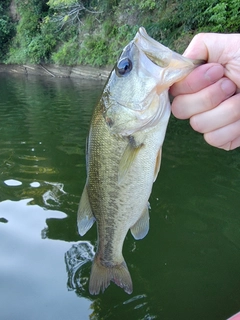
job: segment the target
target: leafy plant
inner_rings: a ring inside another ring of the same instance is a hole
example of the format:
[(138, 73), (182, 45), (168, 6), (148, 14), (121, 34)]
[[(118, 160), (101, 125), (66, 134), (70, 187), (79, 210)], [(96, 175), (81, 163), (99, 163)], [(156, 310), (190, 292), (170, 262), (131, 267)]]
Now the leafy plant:
[(58, 51), (53, 53), (52, 55), (52, 59), (54, 63), (61, 65), (76, 65), (77, 63), (79, 47), (79, 44), (76, 38), (74, 38), (66, 42), (64, 42), (62, 46), (58, 49)]
[(13, 22), (7, 13), (8, 9), (5, 1), (5, 5), (1, 3), (0, 4), (0, 49), (1, 47), (0, 54), (0, 61), (4, 61), (7, 51), (8, 53), (8, 48), (12, 37), (13, 37), (15, 30), (15, 26)]
[(209, 6), (205, 13), (210, 15), (210, 18), (208, 20), (209, 23), (213, 32), (239, 32), (240, 28), (240, 19), (239, 15), (240, 7), (240, 2), (237, 0), (231, 0), (229, 1), (221, 1), (216, 4)]
[[(39, 1), (31, 0), (27, 0), (18, 5), (19, 10), (21, 17), (16, 29), (16, 35), (14, 39), (11, 47), (9, 53), (7, 61), (9, 63), (24, 63), (28, 62), (35, 63), (39, 63), (48, 60), (50, 56), (50, 53), (56, 44), (56, 38), (53, 33), (51, 29), (51, 25), (44, 21), (44, 14), (42, 10), (44, 2)], [(29, 4), (33, 5), (26, 11), (26, 5), (31, 5)]]
[[(140, 25), (144, 26), (152, 37), (173, 49), (182, 52), (186, 47), (194, 34), (201, 31), (208, 32), (240, 32), (240, 0), (198, 0), (197, 2), (189, 0), (102, 0), (15, 0), (20, 18), (15, 30), (14, 25), (7, 13), (10, 1), (0, 0), (0, 43), (1, 47), (0, 58), (8, 62), (23, 63), (29, 62), (33, 63), (50, 62), (69, 65), (84, 64), (99, 66), (114, 64), (124, 46), (133, 38)], [(14, 37), (14, 30), (17, 31)]]

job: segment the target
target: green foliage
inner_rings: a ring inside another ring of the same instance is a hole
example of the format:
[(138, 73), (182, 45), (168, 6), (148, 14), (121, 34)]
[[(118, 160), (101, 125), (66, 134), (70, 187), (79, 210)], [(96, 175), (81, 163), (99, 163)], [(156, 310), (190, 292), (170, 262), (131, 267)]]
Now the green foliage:
[(56, 42), (55, 38), (50, 35), (45, 35), (39, 34), (38, 36), (34, 37), (31, 41), (28, 46), (27, 54), (29, 58), (32, 63), (39, 63), (47, 59), (48, 59), (50, 53), (52, 48), (56, 43)]
[(118, 27), (113, 25), (110, 20), (106, 20), (103, 24), (101, 32), (97, 33), (93, 36), (87, 36), (85, 40), (82, 43), (80, 47), (78, 62), (80, 64), (89, 64), (94, 66), (113, 65), (116, 61), (120, 53), (123, 48), (128, 42), (132, 40), (139, 26), (132, 27), (126, 24)]
[(7, 14), (8, 10), (7, 5), (6, 7), (7, 2), (3, 2), (5, 3), (0, 3), (0, 49), (1, 47), (0, 54), (0, 61), (3, 61), (5, 57), (8, 50), (9, 45), (12, 37), (13, 37), (15, 31), (15, 27), (13, 22)]
[(49, 17), (55, 24), (56, 26), (56, 30), (60, 30), (66, 25), (81, 24), (83, 18), (86, 14), (87, 10), (86, 8), (81, 1), (73, 0), (51, 0), (47, 3), (49, 6), (53, 11), (55, 13)]
[[(146, 27), (148, 28), (150, 35), (160, 41), (164, 44), (173, 48), (176, 49), (174, 43), (182, 37), (183, 37), (187, 34), (191, 35), (205, 25), (208, 18), (206, 11), (209, 7), (210, 4), (215, 4), (218, 0), (200, 0), (196, 1), (176, 0), (177, 1), (166, 2), (162, 4), (162, 11), (154, 11), (154, 16), (146, 21)], [(184, 48), (179, 47), (180, 41), (178, 41), (178, 50), (182, 51)]]
[(106, 59), (107, 51), (107, 44), (106, 40), (105, 40), (100, 37), (96, 37), (94, 38), (90, 37), (83, 42), (79, 52), (78, 62), (81, 64), (89, 64), (95, 66), (99, 66), (107, 64), (107, 57)]
[(121, 0), (100, 0), (102, 1), (96, 0), (93, 0), (89, 1), (84, 1), (88, 3), (88, 7), (89, 6), (93, 8), (96, 8), (101, 11), (108, 12), (114, 10), (121, 2)]
[(133, 4), (138, 6), (140, 10), (151, 10), (155, 9), (157, 5), (156, 0), (136, 0), (132, 2), (134, 3)]
[(68, 41), (63, 43), (63, 44), (57, 51), (52, 54), (52, 59), (54, 63), (61, 65), (76, 65), (77, 63), (79, 47), (79, 44), (76, 38), (73, 38)]
[[(29, 0), (22, 2), (19, 6), (19, 11), (21, 15), (21, 18), (17, 26), (17, 32), (9, 52), (7, 63), (24, 63), (28, 62), (33, 63), (39, 63), (48, 59), (53, 48), (56, 44), (56, 38), (52, 32), (50, 23), (46, 23), (43, 19), (43, 13), (42, 9), (44, 4), (44, 2), (33, 0)], [(26, 10), (26, 6), (29, 6), (28, 10)], [(38, 15), (40, 11), (41, 15)]]
[[(16, 63), (27, 63), (52, 62), (65, 65), (88, 64), (95, 66), (111, 65), (115, 63), (122, 49), (134, 36), (140, 25), (144, 26), (152, 37), (173, 49), (180, 52), (184, 50), (195, 33), (202, 31), (207, 32), (240, 32), (240, 0), (200, 0), (196, 1), (186, 0), (100, 0), (15, 0), (20, 18), (17, 24), (15, 38), (11, 40), (14, 33), (14, 24), (7, 14), (10, 0), (4, 1), (0, 0), (0, 60), (7, 56), (7, 62)], [(8, 52), (8, 46), (11, 42), (11, 46)]]
[(131, 26), (127, 24), (123, 24), (123, 25), (117, 27), (117, 26), (112, 28), (111, 32), (109, 35), (110, 42), (109, 44), (108, 63), (110, 64), (114, 64), (119, 56), (122, 50), (134, 37), (139, 27), (138, 25), (132, 26)]
[(78, 1), (76, 0), (49, 0), (47, 3), (49, 7), (55, 8), (61, 6), (69, 6), (76, 3)]
[(240, 18), (239, 14), (240, 8), (240, 4), (239, 0), (232, 0), (228, 1), (221, 1), (214, 5), (209, 6), (205, 13), (210, 15), (210, 17), (208, 21), (212, 28), (211, 28), (213, 32), (239, 32), (240, 30)]

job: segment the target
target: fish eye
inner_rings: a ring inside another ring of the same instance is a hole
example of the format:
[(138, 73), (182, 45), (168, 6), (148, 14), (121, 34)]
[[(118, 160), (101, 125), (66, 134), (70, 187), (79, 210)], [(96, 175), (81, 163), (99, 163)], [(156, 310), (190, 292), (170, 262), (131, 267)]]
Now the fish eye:
[(126, 58), (125, 58), (121, 60), (120, 60), (116, 66), (115, 69), (117, 76), (121, 77), (127, 75), (132, 69), (132, 63), (130, 59)]

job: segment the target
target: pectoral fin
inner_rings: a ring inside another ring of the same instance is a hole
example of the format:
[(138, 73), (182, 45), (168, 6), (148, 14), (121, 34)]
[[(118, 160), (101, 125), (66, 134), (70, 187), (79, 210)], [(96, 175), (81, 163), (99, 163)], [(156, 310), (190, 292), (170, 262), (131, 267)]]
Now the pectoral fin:
[(156, 160), (154, 174), (154, 178), (153, 182), (155, 181), (158, 175), (160, 169), (161, 161), (162, 148), (160, 148), (157, 155)]
[(137, 240), (144, 238), (147, 234), (149, 230), (149, 209), (148, 211), (150, 204), (149, 206), (149, 202), (147, 206), (144, 210), (141, 216), (137, 222), (130, 228), (131, 232), (134, 238)]
[(133, 136), (129, 136), (128, 139), (129, 142), (128, 143), (121, 159), (119, 166), (119, 182), (123, 181), (122, 180), (128, 172), (131, 166), (138, 154), (139, 150), (143, 147), (143, 143), (137, 145), (135, 140)]
[(89, 201), (87, 190), (86, 186), (85, 186), (80, 200), (77, 217), (78, 233), (82, 236), (90, 229), (95, 221), (95, 217), (93, 215)]

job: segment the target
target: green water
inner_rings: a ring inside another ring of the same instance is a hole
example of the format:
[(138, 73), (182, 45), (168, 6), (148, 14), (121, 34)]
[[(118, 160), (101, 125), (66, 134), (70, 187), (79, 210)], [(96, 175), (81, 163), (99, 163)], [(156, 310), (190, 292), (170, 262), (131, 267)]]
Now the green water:
[(205, 144), (201, 136), (190, 130), (188, 122), (171, 119), (164, 146), (161, 169), (151, 196), (150, 231), (146, 238), (137, 242), (128, 234), (123, 250), (133, 280), (134, 290), (131, 296), (112, 283), (103, 295), (91, 296), (87, 290), (92, 258), (96, 244), (96, 225), (83, 238), (78, 235), (76, 227), (76, 213), (81, 192), (85, 182), (85, 141), (93, 107), (99, 98), (104, 83), (98, 82), (36, 77), (0, 75), (0, 318), (4, 320), (76, 320), (124, 319), (139, 320), (159, 319), (166, 320), (225, 320), (240, 309), (240, 149), (230, 152), (218, 150)]

